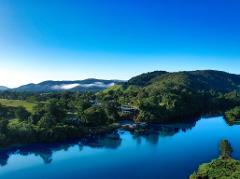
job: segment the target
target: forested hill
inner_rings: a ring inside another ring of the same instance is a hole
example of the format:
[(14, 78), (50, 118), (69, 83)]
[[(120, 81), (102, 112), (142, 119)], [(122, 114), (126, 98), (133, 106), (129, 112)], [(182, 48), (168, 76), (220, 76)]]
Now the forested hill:
[(198, 90), (206, 90), (227, 91), (231, 91), (235, 90), (240, 89), (240, 75), (237, 75), (224, 72), (220, 71), (208, 70), (199, 70), (197, 71), (190, 71), (176, 72), (170, 73), (163, 71), (156, 71), (148, 73), (141, 74), (141, 75), (131, 78), (126, 84), (129, 85), (134, 85), (142, 87), (147, 87), (145, 86), (157, 84), (163, 86), (169, 85), (167, 86), (172, 87), (176, 85), (183, 85), (186, 87)]
[(139, 109), (139, 114), (136, 119), (137, 121), (160, 122), (167, 122), (180, 121), (187, 118), (207, 114), (217, 114), (224, 112), (224, 111), (240, 104), (240, 76), (219, 71), (207, 70), (200, 71), (193, 71), (175, 72), (171, 73), (162, 71), (157, 71), (140, 75), (133, 78), (121, 85), (116, 85), (105, 90), (99, 94), (103, 99), (116, 101), (121, 104), (131, 106)]
[(145, 86), (151, 83), (154, 79), (161, 76), (161, 75), (168, 74), (168, 72), (164, 71), (155, 71), (153, 72), (145, 73), (132, 78), (126, 83), (129, 85)]

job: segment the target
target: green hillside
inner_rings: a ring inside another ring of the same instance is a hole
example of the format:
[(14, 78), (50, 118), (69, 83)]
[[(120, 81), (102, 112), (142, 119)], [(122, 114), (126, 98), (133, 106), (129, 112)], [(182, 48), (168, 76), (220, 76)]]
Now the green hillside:
[(33, 110), (33, 108), (35, 104), (34, 103), (26, 102), (28, 101), (18, 100), (14, 100), (4, 99), (0, 99), (0, 104), (4, 105), (5, 106), (15, 107), (19, 107), (21, 106), (25, 108), (30, 112), (34, 111)]
[(179, 72), (169, 73), (161, 71), (157, 71), (149, 73), (147, 73), (134, 77), (129, 80), (127, 84), (130, 85), (145, 86), (156, 83), (161, 82), (166, 83), (164, 82), (168, 82), (174, 84), (178, 84), (177, 80), (181, 80), (178, 82), (183, 82), (189, 86), (197, 90), (209, 90), (230, 91), (238, 89), (240, 89), (240, 77), (239, 75), (231, 74), (225, 72), (210, 70), (197, 70), (199, 71)]
[(159, 71), (143, 74), (135, 77), (120, 86), (110, 88), (102, 92), (100, 96), (104, 99), (110, 100), (111, 99), (116, 101), (121, 104), (137, 107), (139, 110), (139, 114), (135, 121), (159, 122), (180, 121), (185, 118), (197, 116), (202, 114), (217, 113), (221, 112), (240, 104), (240, 76), (219, 71), (205, 70), (203, 71), (198, 71), (182, 72), (170, 73)]

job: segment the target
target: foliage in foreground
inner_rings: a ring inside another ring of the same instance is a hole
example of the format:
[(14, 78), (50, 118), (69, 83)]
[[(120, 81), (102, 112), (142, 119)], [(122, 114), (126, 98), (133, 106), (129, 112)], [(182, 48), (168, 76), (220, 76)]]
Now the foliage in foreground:
[(240, 161), (232, 159), (231, 157), (232, 149), (231, 144), (226, 140), (222, 140), (220, 144), (220, 150), (221, 154), (219, 158), (211, 161), (210, 163), (206, 163), (199, 166), (198, 171), (193, 173), (190, 177), (190, 179), (215, 179), (222, 179), (226, 178), (232, 179), (236, 178), (236, 179), (240, 178)]
[(191, 175), (190, 179), (206, 179), (204, 178), (215, 179), (213, 178), (220, 179), (227, 178), (232, 179), (236, 178), (236, 179), (240, 178), (240, 161), (236, 160), (229, 158), (231, 159), (224, 160), (220, 159), (216, 159), (212, 161), (209, 163), (200, 165), (200, 166), (197, 172), (196, 172), (192, 175)]

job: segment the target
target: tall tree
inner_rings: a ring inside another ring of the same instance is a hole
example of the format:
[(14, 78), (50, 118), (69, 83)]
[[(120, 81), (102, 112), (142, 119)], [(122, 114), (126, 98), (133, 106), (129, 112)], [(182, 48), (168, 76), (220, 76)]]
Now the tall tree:
[(225, 159), (231, 158), (231, 155), (233, 151), (232, 147), (228, 140), (222, 140), (220, 143), (220, 148), (221, 156), (224, 160)]
[(23, 120), (27, 120), (29, 118), (30, 114), (24, 107), (18, 107), (15, 112), (15, 114), (16, 118), (17, 118), (23, 121)]

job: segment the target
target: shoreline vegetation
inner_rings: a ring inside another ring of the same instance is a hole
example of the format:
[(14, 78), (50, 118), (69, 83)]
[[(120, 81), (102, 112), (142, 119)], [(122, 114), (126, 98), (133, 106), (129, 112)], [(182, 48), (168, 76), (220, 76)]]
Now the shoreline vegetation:
[(233, 159), (231, 156), (233, 150), (230, 143), (226, 140), (222, 140), (220, 143), (220, 153), (221, 153), (219, 158), (213, 160), (209, 163), (205, 163), (200, 165), (197, 171), (193, 173), (190, 177), (190, 179), (205, 179), (210, 178), (208, 179), (215, 178), (229, 178), (233, 179), (236, 178), (240, 178), (240, 161), (238, 160)]
[(64, 91), (62, 92), (23, 92), (5, 91), (0, 93), (0, 148), (23, 144), (28, 144), (40, 142), (50, 143), (96, 135), (107, 132), (111, 132), (121, 127), (120, 120), (131, 119), (135, 125), (122, 126), (127, 130), (132, 132), (141, 134), (146, 132), (148, 124), (161, 124), (182, 123), (197, 120), (199, 116), (205, 115), (224, 114), (224, 112), (240, 105), (240, 93), (239, 89), (240, 83), (240, 76), (218, 71), (206, 70), (202, 71), (195, 71), (170, 73), (161, 71), (157, 71), (140, 75), (133, 78), (126, 82), (120, 83), (97, 93), (89, 92)]
[(231, 125), (238, 124), (239, 126), (240, 122), (240, 106), (238, 106), (234, 108), (225, 112), (225, 118), (227, 122)]

